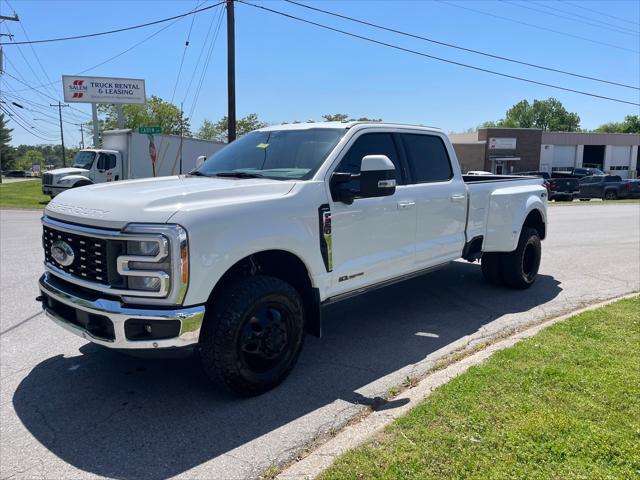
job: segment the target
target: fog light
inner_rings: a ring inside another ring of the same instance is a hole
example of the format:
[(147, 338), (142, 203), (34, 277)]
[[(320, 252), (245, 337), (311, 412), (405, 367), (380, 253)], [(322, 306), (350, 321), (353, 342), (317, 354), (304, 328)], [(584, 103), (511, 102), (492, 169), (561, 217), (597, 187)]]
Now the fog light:
[(159, 291), (161, 283), (159, 277), (131, 276), (130, 276), (128, 280), (129, 286), (130, 289), (134, 290), (155, 291)]

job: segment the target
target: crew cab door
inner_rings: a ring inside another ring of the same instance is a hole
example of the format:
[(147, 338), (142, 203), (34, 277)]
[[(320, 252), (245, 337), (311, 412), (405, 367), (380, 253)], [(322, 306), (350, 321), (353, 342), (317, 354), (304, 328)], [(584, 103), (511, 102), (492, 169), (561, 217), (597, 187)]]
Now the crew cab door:
[(96, 164), (96, 169), (94, 173), (94, 182), (97, 183), (116, 181), (121, 179), (121, 167), (120, 154), (113, 152), (100, 152)]
[[(330, 202), (331, 222), (331, 237), (330, 244), (332, 260), (332, 278), (330, 295), (335, 295), (397, 277), (409, 271), (413, 262), (416, 220), (414, 189), (410, 186), (405, 185), (406, 172), (401, 161), (393, 133), (369, 132), (365, 130), (353, 137), (333, 172), (360, 173), (361, 158), (368, 155), (385, 155), (391, 160), (396, 168), (396, 178), (397, 186), (394, 195), (371, 198), (355, 198), (350, 205), (336, 200), (332, 198)], [(357, 190), (359, 181), (355, 180), (351, 187)]]
[(399, 134), (406, 158), (410, 175), (410, 183), (414, 185), (417, 216), (415, 266), (416, 270), (431, 267), (460, 257), (466, 240), (465, 234), (467, 207), (467, 190), (461, 177), (457, 164), (452, 161), (443, 138), (436, 134), (412, 132)]

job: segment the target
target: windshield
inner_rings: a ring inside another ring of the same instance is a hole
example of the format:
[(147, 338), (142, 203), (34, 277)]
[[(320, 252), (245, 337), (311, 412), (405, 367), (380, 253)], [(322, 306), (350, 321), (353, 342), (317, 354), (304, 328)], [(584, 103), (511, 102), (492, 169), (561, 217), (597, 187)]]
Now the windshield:
[(73, 167), (85, 169), (90, 169), (95, 158), (95, 152), (85, 151), (79, 151), (74, 158), (72, 166)]
[(276, 179), (309, 179), (320, 166), (327, 156), (345, 133), (347, 129), (314, 128), (301, 130), (254, 131), (244, 136), (211, 156), (196, 172), (208, 176), (257, 176)]

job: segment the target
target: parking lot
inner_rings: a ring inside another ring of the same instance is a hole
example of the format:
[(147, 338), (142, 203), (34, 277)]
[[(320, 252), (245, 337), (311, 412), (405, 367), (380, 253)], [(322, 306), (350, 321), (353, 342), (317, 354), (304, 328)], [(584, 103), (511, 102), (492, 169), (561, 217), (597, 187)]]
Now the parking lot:
[(325, 313), (323, 339), (308, 338), (299, 364), (282, 387), (253, 399), (239, 399), (210, 387), (195, 360), (145, 360), (128, 357), (97, 347), (60, 329), (40, 313), (36, 284), (42, 269), (39, 211), (1, 210), (0, 392), (2, 449), (0, 459), (1, 478), (246, 478), (257, 477), (271, 465), (295, 458), (302, 448), (317, 437), (335, 431), (366, 406), (408, 377), (417, 377), (428, 371), (439, 358), (471, 341), (481, 341), (501, 333), (580, 306), (640, 289), (640, 204), (576, 205), (549, 209), (549, 237), (543, 244), (543, 258), (538, 282), (528, 291), (514, 291), (485, 284), (478, 265), (459, 261), (442, 270), (335, 305)]

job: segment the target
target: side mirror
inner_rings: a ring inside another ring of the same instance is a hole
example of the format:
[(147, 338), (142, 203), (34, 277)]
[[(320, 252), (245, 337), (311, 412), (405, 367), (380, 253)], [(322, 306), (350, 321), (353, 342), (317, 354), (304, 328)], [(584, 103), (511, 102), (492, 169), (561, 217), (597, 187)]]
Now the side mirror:
[(387, 156), (383, 155), (368, 155), (363, 158), (361, 163), (360, 184), (359, 196), (365, 198), (388, 196), (393, 195), (396, 189), (395, 166)]
[(205, 155), (200, 155), (202, 156), (198, 156), (196, 160), (196, 169), (203, 165), (207, 158)]
[[(334, 201), (338, 201), (347, 204), (352, 204), (355, 198), (369, 198), (393, 195), (396, 189), (395, 166), (387, 156), (383, 155), (366, 155), (361, 162), (361, 174), (354, 174), (339, 172), (334, 172), (330, 181), (330, 188)], [(357, 190), (352, 189), (353, 185), (352, 181), (359, 181), (361, 187)]]

